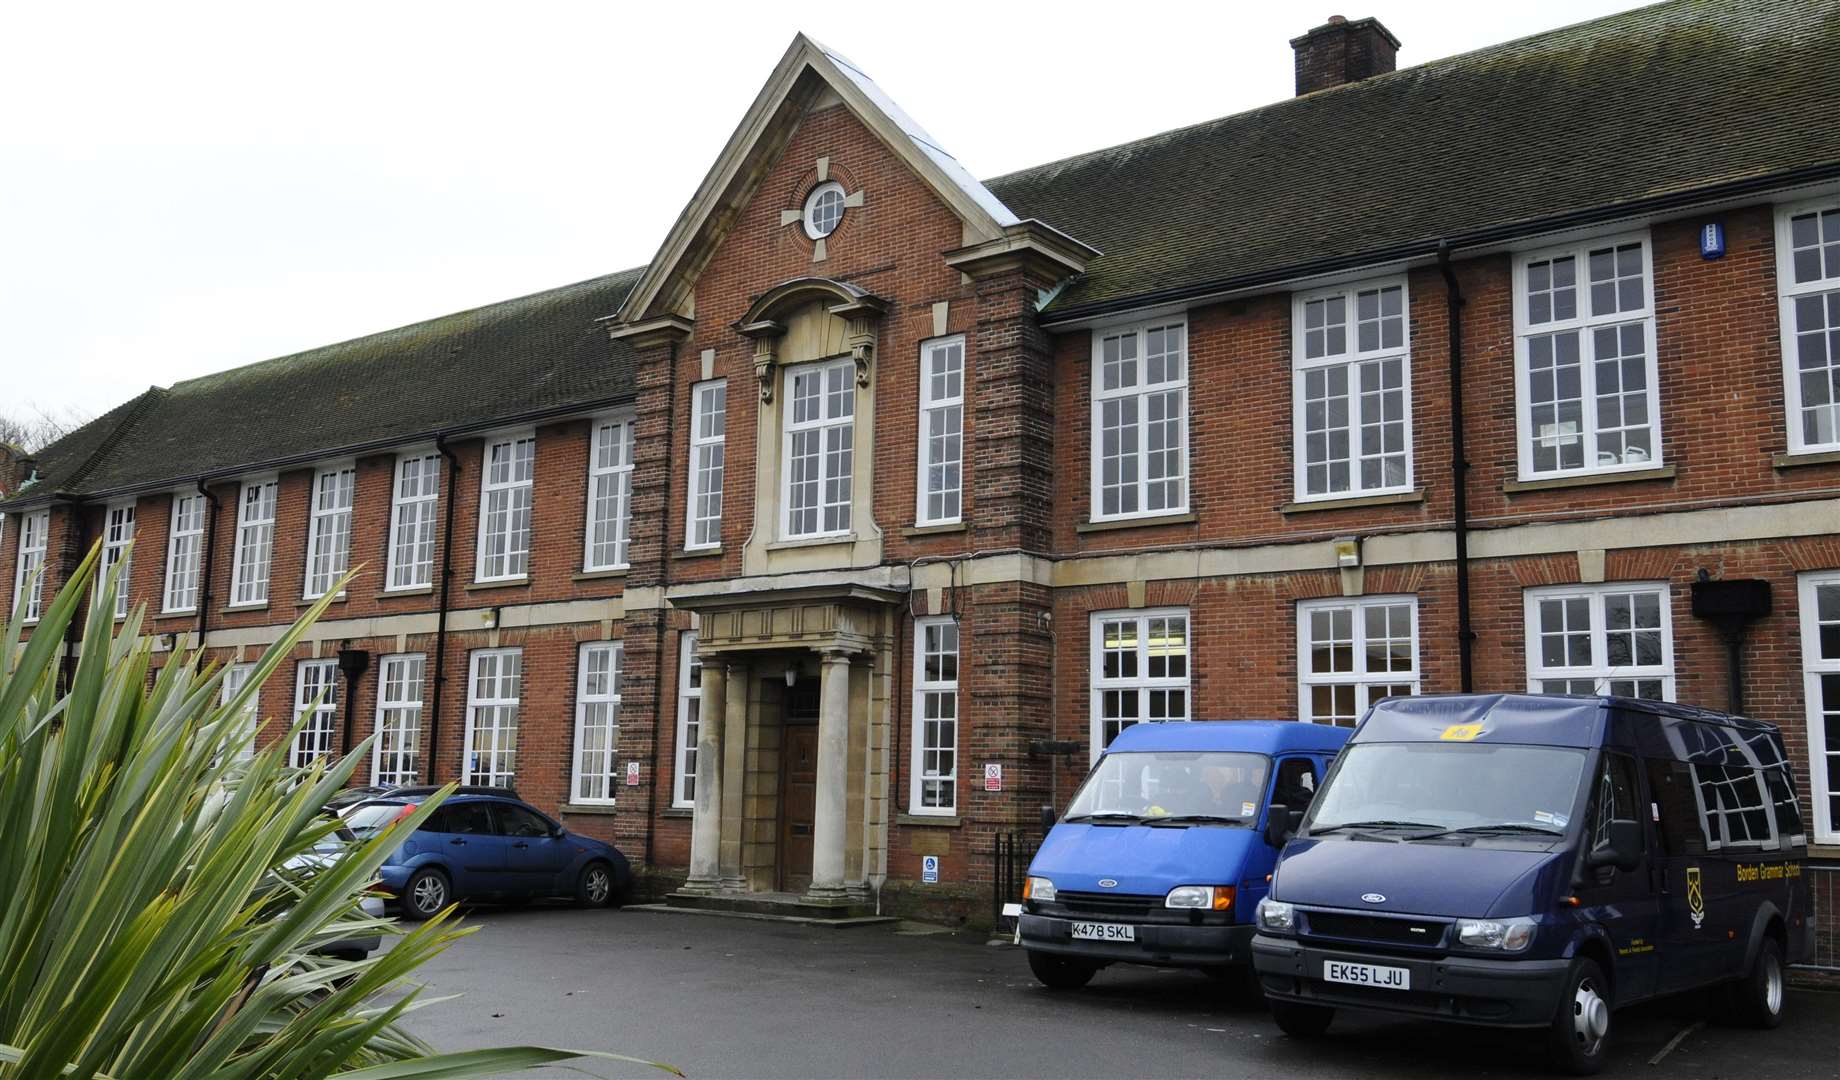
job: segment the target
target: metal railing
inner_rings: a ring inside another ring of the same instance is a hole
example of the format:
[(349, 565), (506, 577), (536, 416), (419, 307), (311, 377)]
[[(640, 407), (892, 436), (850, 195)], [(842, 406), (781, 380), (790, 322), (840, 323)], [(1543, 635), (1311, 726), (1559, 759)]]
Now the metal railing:
[(1004, 932), (1013, 929), (1013, 923), (1004, 913), (1004, 905), (1019, 902), (1022, 898), (1022, 884), (1028, 867), (1039, 845), (1039, 838), (1024, 832), (995, 833), (991, 853), (992, 862), (991, 883), (991, 915), (993, 931)]
[(1835, 919), (1840, 917), (1840, 866), (1829, 865), (1815, 866), (1804, 866), (1804, 872), (1808, 879), (1811, 907), (1809, 914), (1815, 925), (1813, 952), (1802, 962), (1793, 966), (1801, 969), (1825, 972), (1840, 972), (1840, 926), (1836, 926)]

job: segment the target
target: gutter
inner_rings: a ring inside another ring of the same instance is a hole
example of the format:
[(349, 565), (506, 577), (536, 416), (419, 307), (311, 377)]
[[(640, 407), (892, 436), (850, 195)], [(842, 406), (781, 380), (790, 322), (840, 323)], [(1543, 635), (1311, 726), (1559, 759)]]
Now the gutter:
[(1451, 452), (1451, 474), (1452, 478), (1460, 693), (1473, 693), (1473, 644), (1476, 637), (1472, 623), (1468, 537), (1467, 482), (1470, 464), (1466, 458), (1463, 407), (1462, 309), (1466, 303), (1452, 267), (1449, 242), (1439, 241), (1438, 264), (1446, 286), (1448, 339)]
[(457, 458), (447, 443), (445, 433), (436, 433), (434, 439), (436, 448), (445, 461), (444, 477), (446, 484), (444, 519), (441, 537), (442, 556), (437, 606), (437, 624), (434, 647), (434, 670), (427, 756), (427, 782), (438, 782), (438, 749), (442, 718), (443, 691), (446, 683), (445, 664), (450, 581), (452, 574), (452, 543), (454, 511), (457, 500), (460, 466)]
[(196, 489), (205, 499), (207, 503), (200, 584), (198, 600), (197, 632), (200, 649), (204, 646), (212, 595), (211, 588), (217, 523), (220, 510), (219, 500), (208, 488), (205, 477), (201, 475), (196, 479)]

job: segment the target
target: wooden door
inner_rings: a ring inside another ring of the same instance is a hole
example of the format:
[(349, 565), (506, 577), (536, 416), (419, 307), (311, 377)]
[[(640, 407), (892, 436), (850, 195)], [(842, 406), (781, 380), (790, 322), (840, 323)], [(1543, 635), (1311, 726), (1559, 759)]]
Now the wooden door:
[(789, 724), (785, 727), (781, 752), (779, 876), (781, 890), (801, 893), (810, 886), (812, 868), (818, 728), (813, 724)]

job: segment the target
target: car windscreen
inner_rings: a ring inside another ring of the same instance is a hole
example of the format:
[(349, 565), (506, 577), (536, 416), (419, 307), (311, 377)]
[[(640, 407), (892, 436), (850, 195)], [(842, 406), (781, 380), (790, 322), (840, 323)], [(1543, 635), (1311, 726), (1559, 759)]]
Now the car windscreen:
[(1519, 745), (1432, 742), (1426, 743), (1369, 743), (1350, 746), (1312, 806), (1304, 831), (1313, 834), (1354, 826), (1420, 826), (1436, 830), (1484, 830), (1489, 828), (1558, 834), (1565, 830), (1577, 797), (1587, 758), (1585, 751), (1572, 748)]
[(409, 807), (406, 803), (368, 803), (350, 809), (344, 815), (345, 826), (359, 839), (369, 839), (399, 817)]
[(1258, 815), (1270, 762), (1264, 755), (1240, 752), (1214, 752), (1143, 751), (1107, 753), (1076, 794), (1063, 821), (1078, 821), (1182, 819), (1218, 820), (1234, 824), (1250, 824)]

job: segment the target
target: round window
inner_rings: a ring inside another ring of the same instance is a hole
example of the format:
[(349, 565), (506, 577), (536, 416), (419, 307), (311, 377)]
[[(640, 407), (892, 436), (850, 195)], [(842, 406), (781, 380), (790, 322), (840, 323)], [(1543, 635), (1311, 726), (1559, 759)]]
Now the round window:
[(811, 191), (805, 202), (803, 218), (804, 232), (813, 240), (825, 238), (835, 231), (842, 219), (845, 207), (845, 193), (841, 184), (831, 181), (819, 185)]

